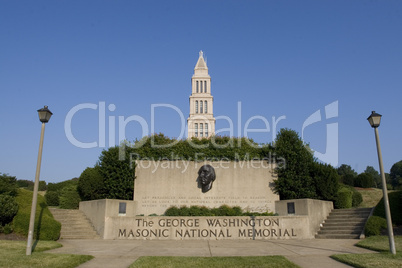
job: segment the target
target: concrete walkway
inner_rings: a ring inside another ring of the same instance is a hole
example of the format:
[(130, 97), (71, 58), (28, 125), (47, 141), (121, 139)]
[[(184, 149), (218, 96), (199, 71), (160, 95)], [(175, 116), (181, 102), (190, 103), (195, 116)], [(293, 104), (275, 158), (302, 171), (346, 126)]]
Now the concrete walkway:
[(360, 253), (372, 253), (372, 251), (353, 246), (359, 241), (355, 239), (313, 239), (309, 240), (198, 240), (187, 241), (139, 240), (62, 240), (63, 247), (47, 251), (53, 253), (82, 254), (95, 256), (91, 261), (78, 266), (84, 268), (114, 267), (112, 268), (127, 267), (135, 261), (139, 256), (199, 256), (203, 257), (220, 256), (257, 256), (280, 255), (284, 256), (294, 263), (302, 267), (329, 267), (333, 268), (350, 267), (329, 258), (329, 256), (335, 254)]

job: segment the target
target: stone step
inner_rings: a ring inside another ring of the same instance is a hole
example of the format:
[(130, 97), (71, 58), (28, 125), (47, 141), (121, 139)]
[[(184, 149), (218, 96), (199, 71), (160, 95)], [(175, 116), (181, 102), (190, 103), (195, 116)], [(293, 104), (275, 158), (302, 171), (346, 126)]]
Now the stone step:
[(326, 219), (324, 223), (324, 224), (329, 223), (337, 223), (341, 224), (350, 225), (356, 224), (363, 223), (365, 222), (367, 218), (363, 218), (359, 219), (329, 219), (331, 220)]
[(365, 224), (371, 212), (371, 208), (359, 208), (357, 209), (336, 209), (332, 211), (324, 222), (320, 229), (317, 233), (315, 237), (319, 239), (358, 239), (363, 231)]
[(342, 230), (344, 231), (349, 230), (347, 231), (361, 230), (364, 225), (358, 226), (346, 226), (341, 225), (337, 226), (324, 226), (320, 229), (323, 230), (331, 230), (335, 231)]
[(78, 231), (79, 230), (75, 231), (63, 231), (61, 232), (61, 236), (65, 237), (66, 236), (75, 236), (73, 235), (78, 236), (85, 237), (89, 236), (92, 237), (97, 235), (98, 234), (94, 231), (90, 232), (82, 231)]
[(63, 209), (49, 208), (56, 220), (60, 222), (62, 226), (60, 234), (60, 239), (99, 239), (99, 236), (93, 227), (91, 223), (82, 211), (76, 210), (69, 210)]
[[(87, 224), (89, 223), (90, 225), (90, 221), (85, 218), (86, 219), (80, 218), (82, 219), (62, 219), (55, 217), (53, 217), (59, 221), (59, 222), (67, 224), (73, 224), (71, 225), (78, 224)], [(84, 217), (83, 215), (82, 217)]]
[(328, 221), (323, 224), (323, 226), (339, 226), (337, 227), (342, 226), (364, 226), (365, 224), (366, 223), (362, 221), (355, 223), (345, 224), (345, 222), (336, 222)]
[(318, 234), (359, 234), (359, 235), (361, 234), (361, 230), (360, 229), (356, 230), (328, 230), (322, 229), (318, 231)]
[(359, 235), (355, 234), (317, 234), (316, 237), (318, 239), (359, 239), (360, 237), (360, 233)]
[(96, 239), (100, 239), (98, 235), (91, 236), (89, 235), (85, 236), (75, 235), (64, 235), (59, 239), (86, 239), (91, 240)]
[(347, 212), (351, 213), (366, 212), (370, 212), (371, 210), (371, 208), (351, 208), (349, 209), (335, 209), (330, 212), (333, 213), (349, 213)]
[(86, 227), (86, 226), (75, 228), (77, 227), (65, 226), (63, 228), (63, 232), (75, 232), (73, 231), (80, 232), (93, 232), (97, 233), (96, 232), (92, 227)]

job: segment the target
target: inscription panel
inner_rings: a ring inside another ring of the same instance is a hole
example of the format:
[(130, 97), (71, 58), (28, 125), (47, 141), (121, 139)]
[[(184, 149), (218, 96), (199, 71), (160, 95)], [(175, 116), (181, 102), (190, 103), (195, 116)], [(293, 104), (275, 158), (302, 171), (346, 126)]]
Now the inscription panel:
[(308, 230), (308, 221), (307, 217), (136, 217), (134, 218), (116, 218), (113, 227), (113, 231), (109, 239), (159, 239), (180, 240), (203, 239), (293, 239), (312, 238)]

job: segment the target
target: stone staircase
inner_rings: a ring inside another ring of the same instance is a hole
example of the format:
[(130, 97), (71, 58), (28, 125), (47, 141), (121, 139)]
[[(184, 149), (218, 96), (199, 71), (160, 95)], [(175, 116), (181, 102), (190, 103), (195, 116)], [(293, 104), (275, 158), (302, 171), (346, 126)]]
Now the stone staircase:
[(371, 212), (372, 208), (354, 208), (352, 209), (336, 209), (332, 210), (328, 217), (325, 221), (323, 225), (318, 232), (315, 237), (320, 239), (359, 239), (362, 232), (363, 232), (365, 224)]
[(91, 223), (87, 218), (83, 212), (79, 210), (63, 209), (49, 208), (55, 219), (61, 223), (61, 230), (59, 239), (98, 239), (100, 238)]

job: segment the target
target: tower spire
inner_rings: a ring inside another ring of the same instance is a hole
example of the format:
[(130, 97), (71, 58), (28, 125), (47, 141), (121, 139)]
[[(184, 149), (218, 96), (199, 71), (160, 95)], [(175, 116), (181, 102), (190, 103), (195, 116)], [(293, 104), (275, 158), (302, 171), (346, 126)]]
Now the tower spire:
[(194, 69), (194, 73), (192, 77), (192, 93), (190, 97), (190, 114), (187, 121), (188, 133), (188, 138), (196, 137), (198, 138), (209, 137), (215, 134), (215, 119), (213, 116), (213, 98), (211, 94), (211, 79), (208, 73), (208, 68), (203, 57), (204, 53), (201, 49), (200, 51), (198, 60)]

